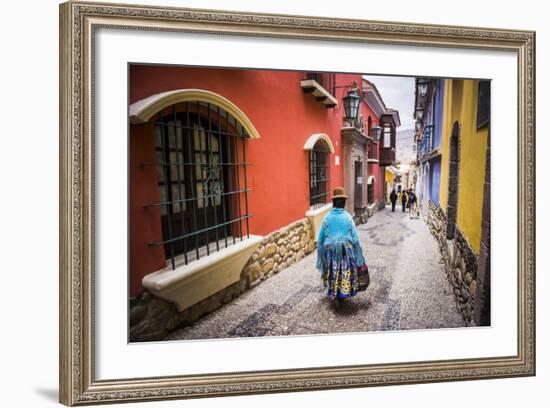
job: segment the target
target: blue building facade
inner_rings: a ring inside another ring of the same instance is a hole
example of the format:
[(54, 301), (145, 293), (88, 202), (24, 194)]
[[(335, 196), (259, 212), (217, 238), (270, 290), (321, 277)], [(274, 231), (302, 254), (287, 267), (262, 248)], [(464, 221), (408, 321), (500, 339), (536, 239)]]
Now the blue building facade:
[(441, 169), (441, 151), (444, 98), (444, 79), (434, 79), (416, 78), (415, 104), (417, 156), (417, 162), (419, 169), (419, 181), (416, 190), (423, 214), (427, 215), (430, 200), (439, 206), (439, 192)]

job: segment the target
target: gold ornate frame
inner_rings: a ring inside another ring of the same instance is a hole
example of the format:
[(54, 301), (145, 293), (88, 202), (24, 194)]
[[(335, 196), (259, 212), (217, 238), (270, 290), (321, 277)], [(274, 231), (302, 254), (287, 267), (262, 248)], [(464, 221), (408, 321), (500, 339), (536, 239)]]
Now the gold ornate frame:
[[(66, 405), (149, 400), (323, 389), (524, 376), (535, 375), (535, 32), (524, 31), (324, 18), (126, 5), (68, 2), (60, 5), (60, 401)], [(360, 366), (324, 367), (320, 368), (203, 375), (102, 380), (95, 379), (93, 306), (94, 302), (93, 201), (94, 194), (93, 165), (94, 130), (93, 125), (93, 61), (94, 31), (99, 27), (108, 27), (253, 36), (276, 37), (452, 47), (514, 51), (518, 59), (518, 218), (518, 348), (515, 356)]]

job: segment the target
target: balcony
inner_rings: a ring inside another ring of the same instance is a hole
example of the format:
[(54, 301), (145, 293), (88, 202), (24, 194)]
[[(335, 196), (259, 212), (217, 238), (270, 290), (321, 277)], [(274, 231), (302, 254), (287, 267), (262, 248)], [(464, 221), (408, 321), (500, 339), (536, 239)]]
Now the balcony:
[(439, 149), (436, 145), (435, 147), (434, 127), (433, 125), (423, 127), (422, 136), (418, 142), (417, 151), (417, 160), (422, 162), (431, 159), (439, 154)]
[(380, 153), (379, 162), (380, 166), (389, 166), (395, 164), (396, 156), (396, 152), (394, 147), (384, 147), (380, 148)]
[(304, 78), (300, 83), (301, 86), (304, 92), (311, 94), (315, 97), (317, 101), (323, 103), (328, 108), (337, 106), (337, 100), (334, 95), (335, 91), (335, 78), (334, 74), (327, 73), (307, 72)]

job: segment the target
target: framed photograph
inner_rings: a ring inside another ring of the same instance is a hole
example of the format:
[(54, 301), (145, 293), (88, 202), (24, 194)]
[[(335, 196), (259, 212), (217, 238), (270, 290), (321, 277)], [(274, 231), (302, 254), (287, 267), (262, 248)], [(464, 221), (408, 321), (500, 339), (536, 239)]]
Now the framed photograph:
[(70, 2), (60, 5), (60, 402), (67, 405), (138, 401), (524, 376), (535, 375), (535, 67), (535, 33), (531, 31), (430, 25), (83, 2)]

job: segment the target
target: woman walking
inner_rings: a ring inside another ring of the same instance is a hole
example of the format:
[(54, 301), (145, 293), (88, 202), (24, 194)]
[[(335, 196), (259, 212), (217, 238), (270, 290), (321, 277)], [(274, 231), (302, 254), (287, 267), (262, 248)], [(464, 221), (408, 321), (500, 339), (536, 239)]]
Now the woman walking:
[(344, 209), (347, 196), (343, 188), (335, 188), (333, 194), (333, 209), (325, 216), (318, 238), (318, 248), (317, 267), (321, 272), (322, 283), (327, 290), (327, 296), (340, 300), (355, 296), (358, 290), (358, 268), (364, 266), (365, 262), (362, 252), (356, 227), (351, 215)]

